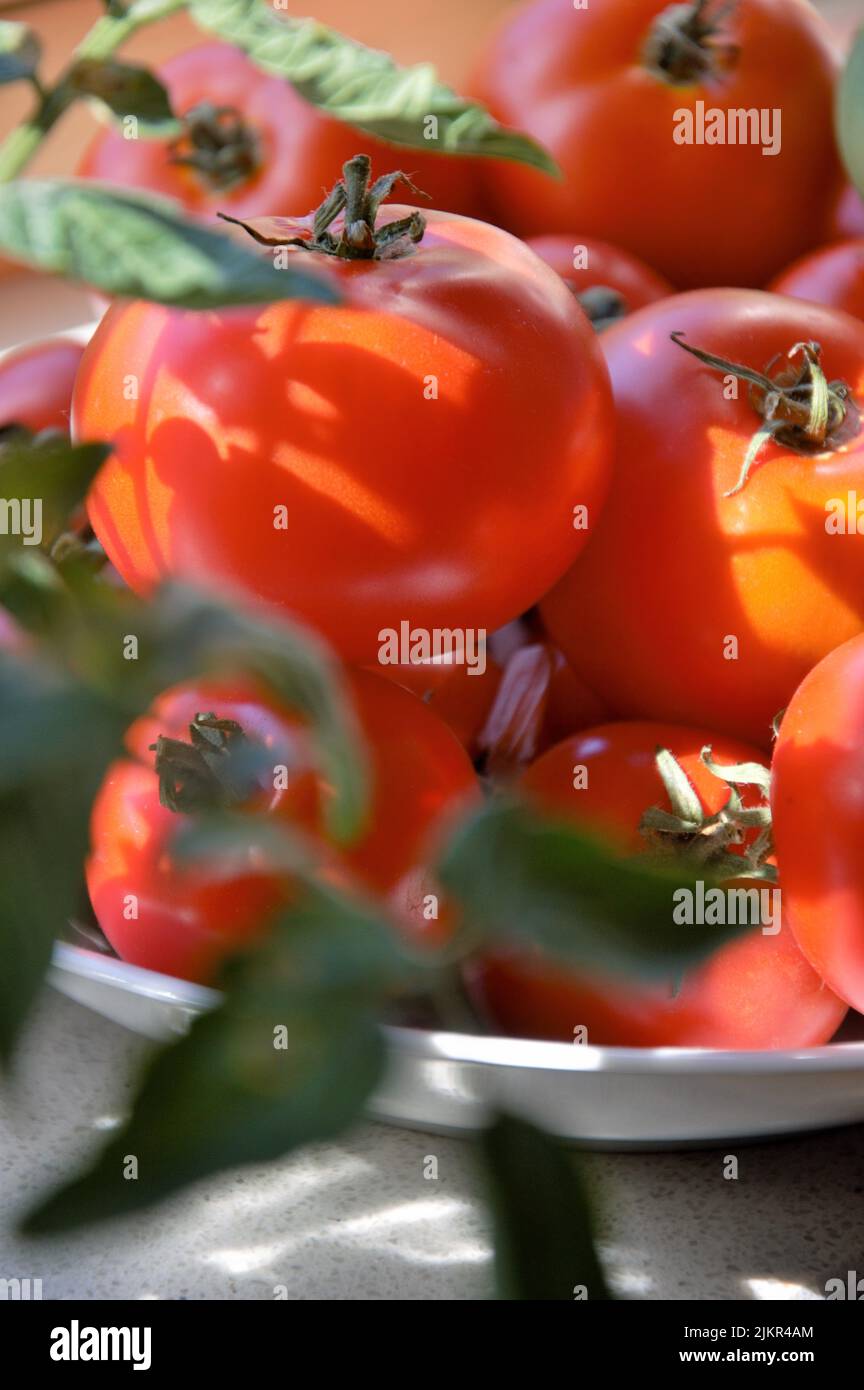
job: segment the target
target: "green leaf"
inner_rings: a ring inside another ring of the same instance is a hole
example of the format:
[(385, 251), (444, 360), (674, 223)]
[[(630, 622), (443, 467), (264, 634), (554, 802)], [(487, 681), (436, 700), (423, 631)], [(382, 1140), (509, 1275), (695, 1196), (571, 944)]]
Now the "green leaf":
[(864, 197), (864, 27), (859, 32), (850, 53), (837, 90), (836, 120), (838, 139), (841, 152), (849, 177)]
[(337, 292), (316, 273), (298, 267), (297, 258), (292, 258), (292, 268), (277, 270), (269, 259), (220, 232), (186, 218), (171, 201), (86, 181), (25, 179), (0, 184), (0, 251), (31, 265), (89, 283), (111, 295), (135, 297), (193, 309), (294, 298), (336, 302)]
[[(147, 1208), (188, 1184), (234, 1166), (276, 1159), (306, 1143), (332, 1138), (356, 1120), (382, 1074), (385, 1050), (376, 1015), (399, 962), (386, 927), (370, 914), (336, 895), (310, 893), (294, 910), (275, 919), (269, 937), (255, 950), (235, 960), (227, 971), (225, 1003), (195, 1022), (187, 1037), (157, 1055), (147, 1067), (130, 1117), (84, 1174), (47, 1199), (25, 1219), (24, 1228), (30, 1234), (53, 1232)], [(137, 1159), (137, 1178), (127, 1178), (129, 1155)], [(283, 1029), (288, 1047), (275, 1046)]]
[(573, 1158), (556, 1139), (528, 1123), (502, 1114), (480, 1137), (480, 1147), (485, 1163), (495, 1234), (495, 1264), (499, 1298), (509, 1300), (551, 1301), (605, 1300), (610, 1298), (593, 1244), (589, 1209)]
[(536, 946), (575, 967), (667, 977), (671, 966), (682, 966), (707, 955), (746, 927), (678, 924), (673, 920), (675, 890), (695, 890), (696, 874), (679, 867), (656, 869), (634, 859), (621, 859), (604, 845), (569, 826), (541, 819), (521, 805), (492, 801), (456, 828), (437, 871), (445, 888), (459, 900), (472, 924), (488, 941), (502, 939)]
[(76, 63), (70, 74), (69, 85), (78, 96), (97, 98), (118, 118), (133, 116), (145, 126), (149, 132), (164, 137), (178, 133), (183, 127), (172, 111), (169, 94), (163, 84), (146, 68), (107, 60), (102, 61), (82, 59)]
[[(422, 64), (409, 68), (399, 67), (388, 54), (369, 49), (311, 19), (280, 18), (262, 0), (190, 0), (189, 10), (197, 25), (242, 49), (265, 71), (286, 78), (306, 100), (333, 116), (383, 140), (413, 148), (501, 158), (523, 163), (553, 174), (560, 173), (550, 155), (532, 138), (499, 125), (481, 105), (464, 99), (439, 80), (432, 65)], [(435, 138), (429, 138), (430, 116), (438, 122)]]
[(119, 748), (124, 722), (92, 693), (68, 676), (0, 654), (0, 959), (0, 1058), (6, 1064), (48, 967), (53, 940), (65, 920), (79, 912), (82, 889), (82, 865), (87, 846), (90, 803), (107, 764)]
[(0, 564), (10, 551), (30, 546), (47, 548), (66, 527), (71, 513), (83, 501), (90, 483), (103, 462), (111, 452), (110, 446), (99, 443), (72, 444), (61, 435), (47, 432), (33, 437), (24, 432), (8, 434), (0, 443)]
[(32, 77), (36, 72), (41, 56), (41, 44), (37, 35), (25, 24), (8, 21), (0, 21), (0, 85)]

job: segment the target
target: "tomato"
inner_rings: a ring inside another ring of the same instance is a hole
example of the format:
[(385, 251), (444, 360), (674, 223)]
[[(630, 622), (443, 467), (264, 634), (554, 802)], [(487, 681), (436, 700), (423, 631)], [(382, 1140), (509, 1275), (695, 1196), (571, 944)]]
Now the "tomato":
[(787, 918), (804, 954), (837, 993), (859, 1011), (864, 1011), (864, 885), (861, 849), (864, 821), (861, 792), (864, 775), (864, 637), (856, 637), (829, 654), (807, 675), (784, 713), (772, 765), (772, 805), (775, 841), (782, 870)]
[[(164, 575), (178, 576), (293, 613), (320, 630), (351, 662), (377, 663), (387, 633), (493, 630), (530, 606), (564, 572), (592, 529), (608, 487), (612, 426), (608, 380), (596, 336), (559, 278), (519, 241), (485, 224), (432, 211), (422, 241), (408, 254), (380, 260), (348, 260), (287, 248), (338, 285), (345, 302), (335, 306), (294, 301), (203, 314), (144, 303), (112, 305), (87, 348), (73, 404), (77, 437), (114, 439), (117, 451), (96, 478), (89, 500), (89, 518), (112, 563), (132, 588), (144, 592)], [(413, 212), (397, 205), (382, 209), (382, 227)], [(131, 371), (138, 384), (137, 400), (124, 385)]]
[[(266, 74), (234, 46), (208, 42), (171, 58), (157, 70), (179, 116), (195, 110), (180, 148), (162, 139), (127, 139), (119, 128), (108, 127), (94, 138), (78, 166), (79, 175), (178, 198), (190, 212), (210, 218), (222, 210), (241, 218), (259, 215), (305, 213), (318, 204), (340, 166), (361, 148), (387, 168), (403, 165), (430, 200), (428, 205), (475, 216), (482, 211), (473, 160), (384, 144), (349, 125), (321, 114), (283, 79)], [(218, 121), (200, 109), (204, 103), (226, 109)], [(214, 143), (219, 152), (220, 170), (209, 169)], [(198, 161), (192, 164), (176, 163), (178, 157)]]
[[(587, 1027), (587, 1043), (632, 1046), (671, 1046), (757, 1049), (809, 1046), (826, 1042), (838, 1028), (846, 1009), (809, 966), (783, 919), (776, 935), (757, 928), (740, 936), (675, 980), (647, 982), (636, 977), (577, 971), (521, 948), (497, 948), (466, 967), (472, 997), (494, 1024), (510, 1034), (573, 1042), (575, 1028)], [(728, 787), (705, 767), (699, 756), (703, 746), (712, 746), (715, 763), (726, 764), (762, 760), (758, 750), (712, 733), (654, 723), (624, 723), (599, 726), (556, 745), (527, 770), (520, 784), (533, 807), (601, 835), (623, 855), (645, 852), (646, 844), (638, 829), (642, 813), (654, 805), (671, 812), (672, 804), (655, 765), (657, 746), (673, 752), (707, 816), (715, 814), (727, 801)], [(766, 884), (742, 878), (728, 881), (737, 888), (765, 888)], [(585, 768), (588, 781), (578, 790), (574, 790), (574, 768)], [(758, 795), (750, 788), (741, 790), (745, 806), (758, 805)]]
[[(211, 981), (224, 957), (261, 935), (272, 912), (290, 896), (291, 887), (275, 874), (211, 863), (180, 866), (171, 846), (188, 817), (161, 804), (151, 745), (161, 736), (188, 742), (188, 729), (198, 714), (212, 712), (221, 720), (234, 720), (248, 739), (273, 751), (274, 768), (285, 767), (278, 789), (251, 792), (239, 803), (263, 810), (311, 838), (318, 847), (324, 876), (392, 899), (402, 913), (407, 884), (414, 885), (433, 841), (453, 814), (479, 794), (471, 762), (448, 728), (413, 696), (369, 672), (355, 672), (349, 683), (370, 763), (372, 794), (368, 823), (355, 843), (337, 848), (328, 840), (322, 817), (328, 789), (315, 769), (307, 729), (297, 717), (249, 682), (211, 680), (179, 686), (165, 693), (127, 733), (128, 757), (111, 766), (93, 807), (87, 881), (94, 912), (104, 933), (122, 958), (152, 970), (197, 981)], [(427, 925), (419, 902), (415, 917), (399, 921), (412, 936), (432, 939), (438, 929), (434, 916)]]
[(472, 757), (478, 752), (478, 737), (491, 708), (501, 680), (501, 671), (497, 664), (487, 657), (484, 666), (473, 669), (466, 664), (444, 663), (440, 664), (422, 663), (378, 666), (378, 673), (417, 695), (449, 726)]
[(864, 320), (864, 238), (832, 244), (800, 259), (778, 276), (768, 288), (773, 292), (811, 301), (840, 309)]
[[(563, 171), (563, 181), (501, 160), (487, 167), (488, 191), (502, 224), (522, 235), (579, 230), (629, 250), (681, 288), (709, 285), (757, 285), (819, 241), (826, 200), (835, 185), (838, 167), (831, 109), (838, 60), (827, 25), (809, 5), (783, 0), (741, 0), (734, 6), (716, 5), (717, 31), (713, 38), (701, 28), (695, 5), (670, 5), (661, 0), (610, 0), (577, 8), (571, 0), (538, 0), (505, 19), (475, 74), (474, 91), (503, 123), (527, 131), (546, 146)], [(756, 140), (738, 143), (739, 126), (729, 124), (728, 112), (749, 112), (764, 125)]]
[(631, 254), (598, 239), (557, 234), (529, 238), (527, 244), (562, 277), (596, 327), (606, 327), (612, 321), (648, 304), (672, 294), (673, 289), (669, 282)]
[(701, 723), (767, 746), (772, 721), (808, 670), (827, 652), (864, 628), (864, 549), (855, 533), (855, 503), (864, 465), (864, 440), (853, 401), (842, 426), (830, 432), (824, 449), (809, 453), (799, 430), (793, 444), (776, 439), (763, 447), (743, 486), (737, 486), (749, 446), (771, 404), (764, 394), (752, 404), (746, 384), (697, 360), (669, 337), (680, 330), (681, 342), (761, 372), (768, 366), (774, 382), (783, 372), (808, 374), (806, 353), (786, 356), (797, 343), (818, 341), (827, 378), (847, 381), (856, 400), (864, 402), (864, 324), (837, 311), (755, 291), (713, 290), (677, 296), (640, 311), (602, 335), (615, 395), (618, 445), (614, 488), (589, 546), (540, 607), (548, 630), (579, 673), (617, 715)]
[(39, 341), (5, 354), (0, 360), (0, 429), (15, 424), (34, 432), (52, 428), (68, 432), (72, 393), (78, 368), (84, 349), (80, 344), (60, 338)]
[(864, 200), (856, 188), (848, 182), (842, 182), (837, 196), (829, 205), (829, 215), (820, 241), (828, 242), (864, 237)]

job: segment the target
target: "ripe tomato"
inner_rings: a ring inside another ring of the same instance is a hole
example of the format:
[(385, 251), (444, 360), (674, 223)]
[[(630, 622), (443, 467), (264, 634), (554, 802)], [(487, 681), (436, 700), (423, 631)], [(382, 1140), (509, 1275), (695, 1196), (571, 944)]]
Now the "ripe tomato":
[[(856, 529), (855, 502), (864, 464), (864, 441), (853, 401), (844, 424), (819, 452), (799, 452), (778, 439), (765, 445), (744, 486), (734, 492), (751, 439), (763, 421), (743, 382), (702, 364), (669, 337), (680, 330), (682, 342), (778, 378), (778, 359), (806, 339), (821, 343), (826, 377), (846, 380), (858, 402), (864, 402), (864, 325), (837, 311), (755, 291), (713, 290), (681, 295), (648, 307), (612, 328), (602, 338), (616, 401), (618, 447), (614, 489), (587, 550), (541, 605), (547, 628), (579, 673), (619, 715), (702, 723), (767, 746), (772, 721), (808, 670), (827, 652), (864, 628), (864, 553)], [(799, 352), (782, 370), (803, 371), (807, 355)]]
[(845, 311), (864, 320), (864, 237), (830, 245), (803, 257), (779, 275), (768, 288), (773, 292), (812, 301)]
[(527, 244), (562, 277), (596, 327), (605, 328), (612, 321), (648, 304), (672, 294), (674, 289), (666, 280), (630, 253), (595, 238), (583, 238), (557, 234), (527, 238)]
[[(95, 137), (79, 163), (79, 175), (175, 197), (192, 213), (211, 218), (221, 210), (242, 218), (260, 215), (305, 213), (318, 204), (340, 166), (361, 148), (386, 167), (404, 166), (429, 199), (429, 205), (470, 215), (482, 215), (474, 160), (387, 145), (342, 122), (323, 115), (283, 79), (266, 74), (234, 46), (210, 42), (170, 58), (158, 71), (170, 94), (174, 111), (187, 119), (187, 134), (179, 147), (158, 139), (127, 139), (118, 128), (107, 128)], [(225, 113), (217, 119), (212, 111), (214, 105)]]
[(290, 887), (281, 876), (212, 863), (180, 866), (171, 845), (187, 817), (161, 804), (151, 745), (162, 735), (185, 742), (195, 715), (207, 712), (239, 724), (247, 737), (273, 751), (273, 766), (287, 768), (279, 789), (259, 790), (242, 803), (266, 811), (314, 839), (320, 851), (322, 872), (332, 880), (349, 882), (395, 901), (403, 928), (415, 937), (434, 937), (438, 923), (425, 921), (420, 902), (413, 918), (404, 918), (405, 883), (414, 882), (433, 839), (463, 804), (478, 794), (477, 780), (467, 756), (447, 727), (414, 697), (369, 672), (355, 672), (349, 684), (370, 763), (372, 794), (368, 826), (353, 844), (337, 848), (327, 840), (322, 809), (329, 790), (315, 770), (306, 727), (291, 713), (250, 684), (217, 680), (179, 686), (165, 693), (127, 735), (129, 757), (112, 765), (94, 804), (87, 881), (94, 912), (109, 941), (124, 959), (153, 970), (198, 981), (211, 981), (224, 958), (261, 934), (272, 911), (290, 896)]
[[(838, 174), (831, 108), (837, 61), (828, 26), (811, 7), (796, 0), (747, 0), (698, 15), (704, 5), (671, 5), (662, 0), (608, 0), (576, 9), (571, 0), (538, 0), (505, 20), (474, 77), (474, 90), (500, 121), (527, 131), (547, 147), (563, 171), (563, 181), (499, 160), (487, 167), (487, 185), (501, 223), (523, 236), (578, 228), (631, 251), (679, 286), (764, 284), (771, 274), (819, 241), (825, 202)], [(747, 114), (766, 123), (756, 142), (737, 143), (738, 127), (727, 123), (728, 112)], [(716, 35), (709, 32), (713, 16), (718, 19)]]
[(478, 737), (491, 708), (501, 680), (501, 669), (488, 656), (483, 671), (473, 671), (464, 664), (409, 663), (394, 665), (381, 665), (376, 668), (380, 675), (411, 691), (420, 698), (449, 726), (472, 757), (476, 755)]
[(0, 360), (0, 429), (15, 424), (34, 432), (52, 428), (68, 432), (72, 395), (76, 375), (84, 349), (80, 344), (60, 338), (36, 342), (6, 354)]
[[(682, 978), (661, 982), (572, 970), (523, 949), (497, 949), (467, 966), (468, 987), (483, 1011), (509, 1034), (572, 1042), (577, 1026), (586, 1026), (588, 1044), (759, 1049), (816, 1045), (829, 1040), (841, 1021), (846, 1009), (808, 964), (781, 918), (781, 931), (771, 935), (757, 928), (717, 950), (708, 960), (685, 971)], [(674, 753), (706, 815), (713, 815), (727, 802), (728, 786), (709, 772), (699, 757), (702, 746), (711, 745), (715, 762), (726, 764), (762, 760), (758, 750), (716, 735), (673, 725), (622, 723), (601, 726), (566, 740), (542, 756), (522, 777), (522, 788), (535, 807), (601, 835), (623, 854), (644, 853), (646, 844), (638, 829), (643, 812), (653, 806), (673, 810), (654, 760), (658, 745)], [(574, 790), (574, 768), (585, 768), (588, 782)], [(759, 804), (753, 789), (741, 789), (745, 806)], [(729, 881), (737, 888), (766, 887), (744, 878)]]
[[(519, 241), (485, 224), (432, 211), (421, 243), (402, 257), (349, 261), (287, 247), (338, 285), (345, 302), (334, 306), (294, 301), (203, 314), (142, 303), (112, 305), (87, 348), (75, 395), (74, 418), (78, 437), (113, 439), (117, 450), (96, 478), (89, 500), (90, 521), (113, 563), (132, 588), (145, 590), (164, 575), (180, 576), (295, 613), (324, 633), (349, 661), (376, 663), (386, 632), (494, 629), (534, 603), (578, 553), (599, 512), (607, 487), (612, 426), (608, 379), (595, 335), (559, 278)], [(382, 226), (412, 214), (407, 207), (382, 208)], [(139, 383), (137, 399), (129, 400), (128, 373)]]
[(787, 919), (805, 955), (836, 992), (859, 1011), (864, 1011), (864, 897), (861, 848), (864, 823), (861, 790), (864, 773), (864, 637), (857, 637), (830, 653), (806, 676), (783, 715), (772, 766), (772, 801), (775, 841), (783, 875)]

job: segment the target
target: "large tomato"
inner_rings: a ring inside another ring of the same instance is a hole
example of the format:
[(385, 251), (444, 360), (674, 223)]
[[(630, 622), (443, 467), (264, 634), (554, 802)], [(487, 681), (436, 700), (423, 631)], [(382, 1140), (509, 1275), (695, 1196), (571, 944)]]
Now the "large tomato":
[(800, 259), (774, 279), (769, 288), (772, 292), (812, 301), (842, 310), (864, 320), (864, 238), (829, 245)]
[(612, 321), (648, 304), (672, 294), (674, 289), (667, 281), (633, 255), (598, 239), (555, 234), (529, 238), (527, 244), (562, 277), (594, 324), (604, 328)]
[(416, 698), (370, 672), (351, 675), (350, 686), (369, 760), (372, 792), (368, 825), (355, 843), (337, 848), (328, 842), (322, 814), (328, 789), (315, 769), (307, 729), (294, 715), (250, 684), (212, 680), (176, 687), (160, 697), (148, 715), (134, 723), (126, 739), (130, 757), (111, 766), (93, 808), (87, 881), (94, 912), (109, 941), (124, 959), (153, 970), (198, 981), (211, 980), (225, 956), (261, 934), (271, 913), (291, 892), (278, 875), (208, 862), (193, 866), (179, 864), (172, 847), (188, 811), (203, 807), (207, 794), (186, 774), (177, 797), (179, 811), (163, 806), (151, 747), (162, 736), (188, 743), (190, 726), (201, 713), (236, 723), (247, 739), (272, 750), (274, 769), (285, 767), (276, 788), (250, 790), (239, 805), (264, 810), (310, 837), (318, 845), (322, 871), (336, 882), (350, 882), (389, 899), (403, 920), (407, 901), (416, 911), (403, 925), (414, 936), (436, 940), (443, 916), (424, 917), (423, 901), (411, 896), (437, 833), (442, 833), (447, 819), (479, 793), (471, 762), (449, 729)]
[[(518, 240), (486, 224), (433, 211), (421, 242), (403, 257), (351, 261), (290, 248), (339, 287), (345, 301), (337, 307), (296, 301), (203, 314), (138, 303), (113, 305), (87, 348), (76, 390), (73, 415), (78, 437), (113, 439), (117, 450), (95, 480), (88, 503), (93, 528), (125, 581), (141, 591), (165, 575), (181, 576), (300, 614), (352, 661), (377, 662), (384, 632), (495, 629), (534, 603), (575, 558), (598, 515), (607, 488), (612, 426), (608, 379), (596, 337), (560, 279)], [(382, 208), (382, 229), (412, 209)]]
[[(765, 443), (743, 486), (737, 486), (751, 441), (772, 409), (770, 397), (727, 372), (702, 364), (669, 336), (680, 331), (682, 342), (772, 377), (803, 375), (797, 400), (809, 402), (811, 370), (804, 350), (788, 355), (803, 340), (817, 340), (828, 380), (844, 379), (859, 402), (864, 402), (864, 324), (838, 311), (755, 291), (713, 290), (681, 295), (648, 307), (609, 329), (602, 339), (613, 382), (618, 434), (615, 485), (589, 547), (541, 605), (548, 629), (581, 676), (619, 715), (680, 720), (733, 732), (766, 747), (772, 721), (806, 673), (823, 655), (864, 628), (864, 547), (856, 530), (855, 500), (864, 475), (864, 442), (854, 401), (846, 401), (846, 422), (810, 450), (800, 430)], [(776, 408), (783, 414), (790, 408), (788, 396)]]
[[(186, 119), (186, 134), (178, 146), (162, 139), (127, 139), (119, 128), (107, 128), (93, 139), (78, 167), (79, 175), (176, 197), (193, 213), (211, 217), (221, 210), (239, 217), (305, 213), (318, 204), (333, 180), (333, 172), (362, 148), (387, 168), (402, 165), (429, 198), (429, 205), (474, 216), (482, 214), (474, 160), (387, 145), (346, 124), (323, 115), (282, 79), (265, 73), (235, 47), (210, 42), (170, 58), (158, 71), (171, 96), (173, 109)], [(216, 118), (212, 107), (223, 112)]]
[(82, 345), (69, 340), (58, 338), (39, 341), (5, 355), (0, 360), (0, 428), (17, 425), (35, 432), (51, 428), (69, 432), (72, 394), (76, 375), (83, 351)]
[[(502, 223), (523, 236), (574, 229), (625, 247), (683, 288), (704, 285), (761, 285), (777, 270), (820, 240), (826, 199), (835, 186), (838, 165), (833, 136), (832, 103), (837, 61), (827, 25), (803, 0), (739, 0), (736, 5), (667, 4), (662, 0), (609, 0), (576, 7), (571, 0), (537, 0), (506, 19), (480, 65), (473, 87), (501, 121), (529, 132), (549, 149), (563, 171), (563, 181), (500, 160), (488, 168), (489, 190)], [(739, 135), (726, 124), (729, 112), (766, 121), (765, 132), (753, 143), (707, 143), (716, 134)]]
[[(827, 1041), (838, 1028), (846, 1008), (808, 964), (782, 920), (776, 935), (756, 928), (717, 950), (708, 960), (667, 981), (647, 982), (635, 977), (576, 972), (523, 949), (499, 949), (472, 962), (466, 971), (472, 995), (494, 1024), (511, 1034), (573, 1042), (575, 1028), (586, 1027), (588, 1044), (766, 1049), (815, 1045)], [(538, 809), (586, 828), (608, 840), (622, 855), (644, 852), (647, 846), (638, 829), (642, 815), (649, 808), (673, 809), (654, 761), (658, 745), (674, 754), (707, 817), (724, 806), (730, 789), (701, 762), (700, 750), (710, 744), (717, 764), (761, 761), (758, 750), (713, 734), (676, 726), (642, 723), (603, 725), (562, 742), (535, 762), (522, 779), (523, 792)], [(737, 889), (766, 886), (744, 878), (731, 881)], [(750, 788), (742, 793), (745, 806), (759, 800)], [(586, 769), (578, 790), (574, 789), (575, 768)]]
[(864, 637), (857, 637), (830, 653), (801, 683), (783, 717), (772, 765), (772, 801), (775, 842), (783, 876), (786, 917), (804, 953), (834, 991), (864, 1013), (864, 883), (862, 849), (864, 842), (864, 805), (861, 793), (864, 782)]

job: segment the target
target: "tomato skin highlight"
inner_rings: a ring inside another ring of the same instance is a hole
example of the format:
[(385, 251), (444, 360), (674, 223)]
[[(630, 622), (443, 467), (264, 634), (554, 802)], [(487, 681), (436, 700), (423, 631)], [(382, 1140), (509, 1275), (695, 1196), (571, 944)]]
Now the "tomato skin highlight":
[(859, 636), (833, 651), (806, 676), (784, 713), (772, 764), (772, 805), (775, 841), (784, 884), (788, 920), (804, 954), (837, 994), (864, 1013), (864, 890), (861, 849), (864, 824), (861, 789), (864, 784), (864, 638)]
[[(654, 19), (669, 7), (667, 0), (607, 0), (575, 12), (572, 0), (537, 0), (503, 19), (474, 76), (472, 90), (503, 123), (526, 131), (546, 146), (563, 171), (563, 181), (514, 164), (492, 161), (484, 174), (488, 193), (501, 223), (524, 236), (578, 229), (630, 251), (682, 288), (710, 285), (758, 285), (820, 240), (825, 202), (835, 185), (839, 166), (833, 135), (833, 91), (839, 60), (827, 25), (811, 6), (787, 0), (741, 0), (723, 20), (721, 39), (738, 50), (727, 71), (677, 86), (651, 71), (641, 60)], [(686, 110), (696, 113), (700, 101), (705, 109), (782, 111), (780, 152), (763, 156), (761, 144), (675, 143), (675, 113)]]
[(859, 429), (842, 448), (820, 456), (801, 455), (773, 441), (766, 446), (742, 491), (728, 498), (761, 418), (749, 403), (746, 386), (739, 383), (737, 400), (724, 390), (724, 376), (703, 366), (669, 339), (681, 330), (687, 343), (759, 370), (803, 339), (819, 341), (828, 379), (845, 378), (857, 400), (864, 403), (864, 325), (841, 312), (755, 291), (713, 290), (681, 295), (645, 308), (607, 330), (601, 339), (613, 381), (618, 439), (613, 488), (590, 544), (540, 606), (546, 627), (573, 666), (618, 716), (700, 723), (768, 747), (773, 721), (805, 674), (825, 653), (864, 629), (864, 555), (858, 536), (828, 533), (829, 505), (859, 491), (864, 463), (864, 437)]
[(68, 434), (70, 427), (70, 410), (75, 379), (84, 349), (82, 345), (61, 337), (37, 341), (4, 355), (0, 362), (0, 428), (16, 423), (35, 433), (45, 429), (58, 429)]
[(864, 320), (864, 237), (837, 243), (808, 254), (786, 269), (768, 287), (771, 292), (811, 301), (844, 311)]
[[(406, 258), (370, 262), (315, 258), (322, 275), (333, 275), (346, 300), (336, 307), (296, 301), (203, 314), (138, 303), (112, 305), (86, 350), (72, 413), (78, 437), (113, 439), (117, 450), (95, 479), (88, 502), (91, 523), (117, 570), (140, 593), (168, 574), (299, 616), (322, 633), (349, 662), (377, 663), (384, 630), (496, 629), (534, 603), (565, 570), (590, 534), (608, 488), (613, 424), (607, 373), (595, 335), (560, 279), (519, 241), (488, 225), (432, 211), (422, 243)], [(138, 400), (124, 399), (124, 380), (133, 369), (139, 384)], [(587, 507), (588, 529), (574, 526), (574, 507)], [(405, 216), (399, 205), (382, 208), (382, 221)], [(280, 507), (287, 519), (283, 530), (273, 524)]]
[(864, 237), (864, 200), (855, 186), (845, 180), (840, 183), (839, 193), (829, 207), (829, 215), (821, 239), (825, 243)]
[(429, 205), (468, 215), (482, 215), (482, 203), (474, 163), (468, 158), (388, 145), (349, 125), (323, 115), (281, 78), (266, 74), (233, 45), (209, 42), (172, 57), (159, 67), (158, 74), (170, 93), (173, 109), (181, 116), (204, 101), (237, 108), (254, 132), (263, 156), (255, 174), (223, 189), (212, 186), (193, 169), (170, 163), (168, 142), (156, 139), (127, 140), (119, 130), (109, 128), (99, 133), (85, 151), (77, 171), (82, 176), (178, 198), (191, 213), (212, 219), (221, 210), (240, 218), (305, 213), (316, 207), (339, 175), (343, 163), (362, 149), (384, 170), (403, 167), (429, 198)]
[[(599, 239), (560, 234), (527, 237), (527, 243), (535, 253), (555, 270), (576, 295), (601, 286), (615, 291), (624, 301), (627, 313), (674, 293), (673, 286), (666, 279), (630, 253)], [(576, 246), (585, 249), (587, 265), (574, 268), (573, 253)]]
[[(783, 921), (777, 935), (765, 935), (758, 927), (722, 947), (707, 960), (686, 970), (680, 980), (646, 982), (637, 977), (577, 971), (524, 949), (497, 949), (469, 963), (466, 969), (467, 986), (479, 1008), (498, 1027), (512, 1035), (573, 1042), (576, 1027), (586, 1027), (588, 1045), (706, 1047), (756, 1050), (822, 1044), (833, 1035), (847, 1010), (809, 966)], [(646, 849), (638, 828), (641, 815), (650, 806), (672, 809), (653, 761), (657, 746), (668, 748), (676, 756), (706, 812), (716, 812), (726, 800), (726, 787), (701, 764), (700, 749), (709, 744), (718, 763), (762, 760), (758, 750), (711, 732), (660, 724), (636, 722), (604, 725), (565, 740), (543, 755), (524, 773), (520, 788), (538, 811), (569, 821), (602, 836), (625, 856)], [(574, 790), (574, 767), (587, 768), (587, 786)], [(741, 878), (728, 885), (743, 888), (764, 886)]]
[[(274, 764), (290, 768), (287, 788), (268, 792), (256, 806), (312, 840), (320, 855), (321, 872), (330, 882), (379, 896), (394, 911), (394, 921), (409, 937), (435, 944), (445, 928), (424, 921), (421, 902), (405, 905), (405, 884), (425, 872), (426, 857), (451, 818), (480, 795), (471, 762), (449, 729), (412, 696), (369, 672), (353, 672), (348, 683), (370, 761), (372, 792), (369, 822), (353, 844), (336, 847), (328, 837), (323, 818), (327, 789), (315, 770), (307, 731), (298, 718), (250, 683), (213, 679), (168, 690), (127, 733), (129, 756), (110, 767), (93, 807), (87, 879), (92, 905), (102, 930), (123, 959), (159, 972), (201, 982), (211, 982), (226, 956), (262, 937), (272, 913), (291, 898), (293, 886), (279, 875), (212, 864), (180, 865), (172, 854), (172, 841), (190, 818), (161, 806), (150, 746), (160, 734), (186, 740), (190, 721), (205, 710), (239, 722), (248, 736), (274, 750)], [(126, 918), (130, 894), (137, 903), (137, 917)]]

